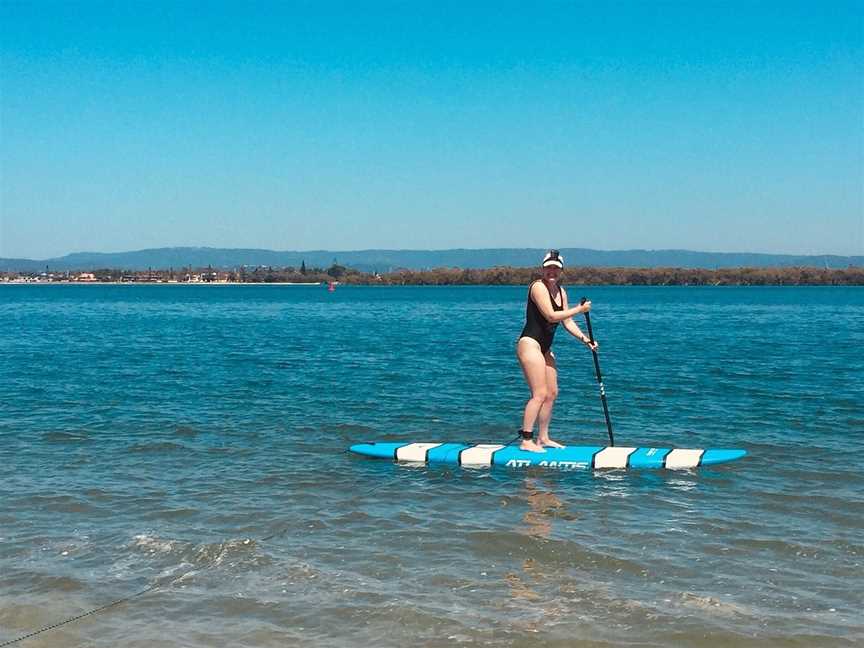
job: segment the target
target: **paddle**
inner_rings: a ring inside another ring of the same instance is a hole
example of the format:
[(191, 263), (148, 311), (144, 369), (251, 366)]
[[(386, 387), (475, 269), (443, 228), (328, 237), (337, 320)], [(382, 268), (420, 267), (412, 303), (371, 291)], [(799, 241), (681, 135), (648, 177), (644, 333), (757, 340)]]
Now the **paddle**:
[[(600, 387), (600, 395), (608, 431), (610, 442), (610, 446), (614, 446), (614, 440), (611, 422), (609, 414), (606, 396), (599, 363), (598, 354), (592, 346), (592, 351), (596, 374), (597, 379)], [(589, 312), (585, 312), (584, 314), (588, 331), (589, 339), (593, 346), (594, 339)], [(579, 304), (582, 305), (587, 301), (587, 297), (582, 297)]]

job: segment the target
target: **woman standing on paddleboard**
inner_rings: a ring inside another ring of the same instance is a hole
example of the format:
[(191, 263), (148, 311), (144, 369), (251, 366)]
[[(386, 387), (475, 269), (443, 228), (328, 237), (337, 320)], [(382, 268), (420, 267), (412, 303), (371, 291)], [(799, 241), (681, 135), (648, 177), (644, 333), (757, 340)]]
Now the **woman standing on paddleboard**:
[[(571, 334), (591, 349), (597, 349), (596, 341), (592, 343), (573, 321), (572, 316), (590, 311), (591, 301), (569, 309), (567, 294), (559, 282), (563, 267), (563, 259), (558, 250), (550, 250), (545, 256), (541, 265), (542, 279), (536, 280), (530, 285), (526, 312), (526, 324), (517, 343), (517, 357), (532, 394), (525, 407), (521, 431), (521, 450), (544, 452), (543, 447), (564, 447), (549, 438), (549, 428), (554, 402), (558, 393), (556, 360), (551, 348), (555, 332), (559, 323)], [(533, 440), (533, 428), (539, 418), (539, 429), (537, 441)]]

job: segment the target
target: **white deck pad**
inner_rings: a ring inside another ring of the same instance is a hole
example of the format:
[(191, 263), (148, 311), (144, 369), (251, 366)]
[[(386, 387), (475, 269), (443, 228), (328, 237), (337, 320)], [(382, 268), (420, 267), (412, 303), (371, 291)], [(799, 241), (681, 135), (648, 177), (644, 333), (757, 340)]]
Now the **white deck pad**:
[(607, 447), (595, 455), (594, 460), (594, 468), (626, 468), (629, 456), (636, 451), (636, 447)]
[(396, 459), (400, 461), (426, 462), (426, 454), (429, 449), (439, 447), (442, 443), (424, 443), (414, 443), (401, 447), (396, 450)]
[(690, 468), (697, 467), (704, 452), (702, 449), (674, 449), (665, 457), (665, 467), (669, 469)]
[(497, 444), (479, 444), (475, 446), (462, 451), (460, 454), (460, 463), (464, 466), (491, 466), (492, 453), (506, 446)]

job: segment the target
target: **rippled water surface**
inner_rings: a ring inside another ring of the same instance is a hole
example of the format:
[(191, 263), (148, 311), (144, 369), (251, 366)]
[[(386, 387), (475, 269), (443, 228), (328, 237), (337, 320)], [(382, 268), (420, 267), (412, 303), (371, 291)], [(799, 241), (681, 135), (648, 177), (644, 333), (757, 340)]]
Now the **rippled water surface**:
[[(690, 471), (527, 472), (403, 466), (348, 455), (345, 447), (361, 440), (510, 441), (518, 427), (526, 391), (513, 351), (524, 313), (525, 288), (322, 288), (263, 286), (0, 286), (0, 643), (135, 594), (120, 604), (17, 643), (21, 646), (448, 646), (456, 644), (510, 646), (847, 646), (864, 644), (864, 475), (864, 288), (591, 288), (592, 314), (617, 442), (623, 445), (747, 448), (751, 456), (732, 464)], [(552, 435), (570, 443), (603, 444), (606, 433), (589, 353), (561, 330), (555, 345), (562, 376)]]

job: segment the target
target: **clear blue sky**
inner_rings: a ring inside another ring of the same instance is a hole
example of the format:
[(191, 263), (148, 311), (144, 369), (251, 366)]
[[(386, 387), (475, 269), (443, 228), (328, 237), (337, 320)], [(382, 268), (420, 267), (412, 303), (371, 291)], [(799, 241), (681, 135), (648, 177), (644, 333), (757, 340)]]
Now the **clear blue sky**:
[(682, 248), (715, 251), (864, 254), (864, 2), (433, 2), (41, 2), (0, 0), (0, 256), (42, 258), (78, 251), (116, 251), (178, 245), (307, 249), (498, 247)]

